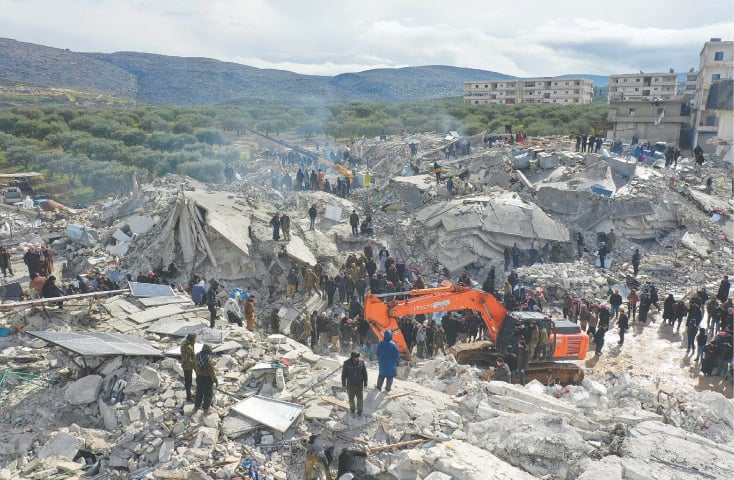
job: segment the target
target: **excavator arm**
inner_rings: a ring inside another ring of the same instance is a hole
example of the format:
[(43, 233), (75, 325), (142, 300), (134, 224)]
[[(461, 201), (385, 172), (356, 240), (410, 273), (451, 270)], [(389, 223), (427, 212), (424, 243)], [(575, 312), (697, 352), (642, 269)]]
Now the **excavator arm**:
[(383, 298), (390, 298), (396, 294), (382, 295), (367, 295), (364, 308), (365, 318), (379, 339), (383, 338), (384, 331), (390, 329), (393, 333), (393, 339), (397, 344), (401, 354), (405, 358), (411, 358), (405, 338), (399, 328), (398, 319), (402, 317), (439, 312), (465, 310), (473, 310), (479, 313), (488, 329), (491, 339), (496, 340), (500, 327), (506, 316), (507, 312), (500, 302), (492, 295), (482, 291), (466, 287), (453, 285), (449, 282), (444, 282), (436, 288), (407, 291), (408, 298), (401, 300), (384, 301)]

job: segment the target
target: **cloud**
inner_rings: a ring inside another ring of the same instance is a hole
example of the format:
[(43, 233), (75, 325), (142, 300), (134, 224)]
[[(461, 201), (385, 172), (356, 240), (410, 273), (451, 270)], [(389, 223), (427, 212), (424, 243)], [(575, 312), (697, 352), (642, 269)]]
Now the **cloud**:
[(734, 6), (730, 0), (710, 0), (698, 7), (682, 0), (618, 0), (612, 5), (592, 5), (582, 0), (526, 0), (522, 3), (457, 0), (450, 2), (418, 2), (411, 0), (373, 0), (369, 3), (352, 0), (320, 0), (316, 3), (297, 0), (79, 0), (60, 2), (53, 0), (0, 0), (0, 33), (19, 40), (85, 52), (137, 51), (183, 56), (202, 56), (264, 68), (278, 68), (306, 74), (330, 75), (370, 69), (436, 64), (485, 69), (518, 76), (548, 76), (569, 73), (606, 74), (638, 71), (683, 70), (698, 66), (698, 55), (704, 42), (711, 37), (727, 38), (734, 30)]

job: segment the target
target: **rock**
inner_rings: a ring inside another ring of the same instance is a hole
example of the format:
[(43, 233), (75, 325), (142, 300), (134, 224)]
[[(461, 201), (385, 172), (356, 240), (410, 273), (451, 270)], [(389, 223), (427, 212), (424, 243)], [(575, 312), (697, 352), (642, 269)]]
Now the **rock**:
[(94, 402), (97, 398), (101, 389), (103, 378), (99, 375), (88, 375), (68, 385), (64, 393), (64, 399), (73, 405), (84, 405)]
[(172, 439), (165, 439), (162, 444), (159, 451), (158, 456), (158, 463), (164, 463), (168, 462), (175, 449), (175, 441)]
[(65, 432), (58, 432), (56, 436), (46, 442), (41, 449), (38, 455), (38, 458), (43, 459), (55, 456), (59, 456), (67, 459), (72, 460), (77, 453), (82, 443), (75, 437)]
[(104, 425), (106, 430), (111, 431), (116, 429), (118, 425), (118, 420), (115, 412), (110, 406), (106, 404), (102, 398), (99, 398), (97, 403), (98, 403), (99, 412), (102, 417)]

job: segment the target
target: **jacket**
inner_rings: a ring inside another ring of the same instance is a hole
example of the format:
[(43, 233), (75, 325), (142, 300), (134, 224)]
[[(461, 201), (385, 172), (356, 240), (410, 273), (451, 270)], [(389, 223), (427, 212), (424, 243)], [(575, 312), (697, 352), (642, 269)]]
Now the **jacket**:
[(203, 350), (195, 356), (194, 367), (197, 377), (204, 377), (208, 376), (212, 378), (212, 382), (218, 384), (218, 380), (216, 374), (214, 361), (211, 357), (211, 352), (207, 352)]
[(400, 357), (399, 350), (396, 343), (392, 340), (393, 336), (392, 332), (389, 330), (385, 330), (383, 340), (378, 343), (376, 351), (379, 367), (379, 374), (386, 377), (393, 377), (397, 376), (397, 366), (399, 365)]
[(343, 363), (341, 379), (343, 387), (359, 387), (361, 386), (366, 387), (368, 382), (368, 376), (365, 364), (361, 359), (355, 363), (354, 358), (355, 353), (353, 352), (349, 359), (348, 359)]
[(502, 366), (497, 368), (491, 380), (496, 381), (501, 381), (511, 383), (511, 374), (509, 366), (505, 363), (503, 363)]
[(195, 356), (194, 345), (185, 339), (181, 346), (181, 366), (183, 370), (192, 370), (194, 367)]

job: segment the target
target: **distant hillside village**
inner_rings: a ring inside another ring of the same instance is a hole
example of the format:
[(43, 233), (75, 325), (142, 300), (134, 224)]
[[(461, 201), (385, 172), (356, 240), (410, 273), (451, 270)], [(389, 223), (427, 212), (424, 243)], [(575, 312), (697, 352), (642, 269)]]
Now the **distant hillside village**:
[[(734, 135), (732, 88), (734, 73), (734, 41), (723, 41), (719, 38), (711, 38), (701, 49), (698, 72), (692, 68), (679, 83), (679, 75), (672, 69), (666, 73), (615, 74), (609, 76), (608, 106), (608, 120), (611, 125), (606, 137), (633, 142), (642, 140), (675, 144), (690, 148), (699, 145), (705, 153), (715, 153), (720, 158), (731, 157), (730, 149)], [(591, 104), (594, 88), (593, 81), (586, 78), (549, 77), (525, 79), (470, 81), (464, 83), (464, 104), (516, 104), (520, 103)]]

